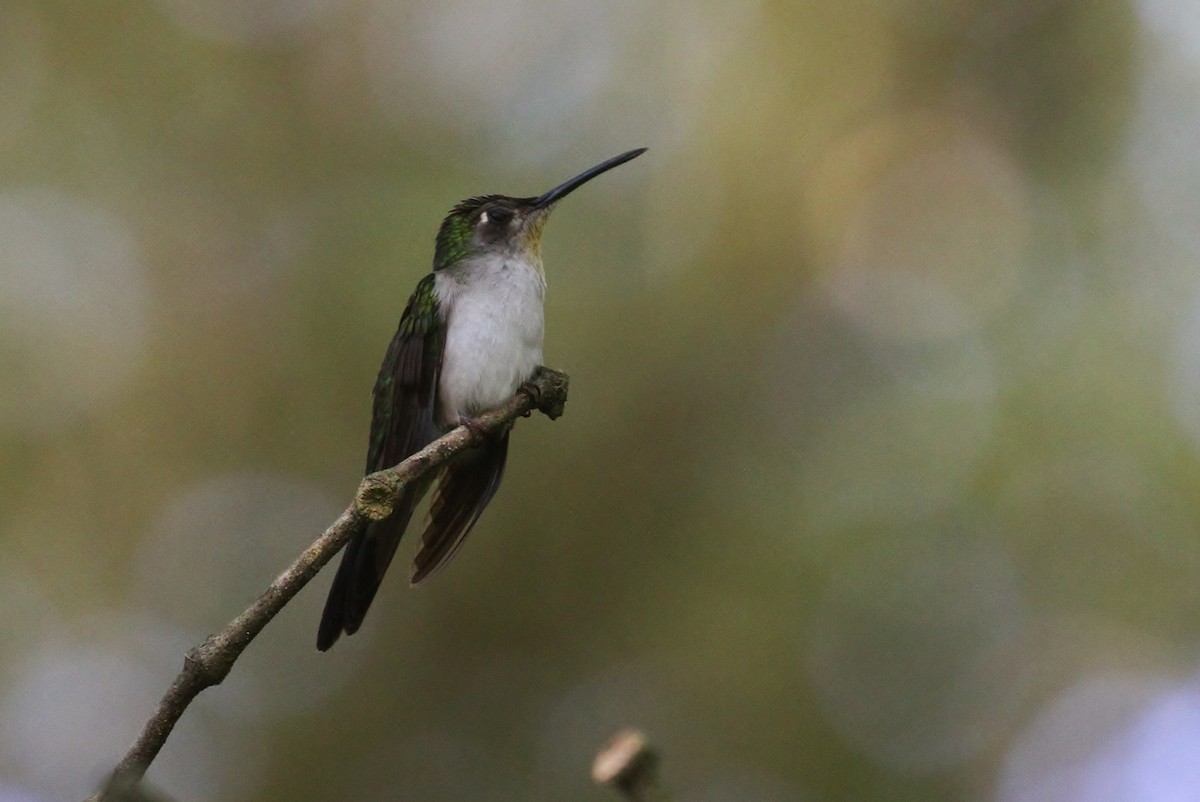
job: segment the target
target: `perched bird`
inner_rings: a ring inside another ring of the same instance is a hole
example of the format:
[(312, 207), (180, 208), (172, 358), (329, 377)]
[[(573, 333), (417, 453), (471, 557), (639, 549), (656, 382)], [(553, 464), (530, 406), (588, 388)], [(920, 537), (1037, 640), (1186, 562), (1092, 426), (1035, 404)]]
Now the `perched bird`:
[[(547, 217), (558, 201), (595, 177), (642, 154), (643, 147), (606, 160), (538, 197), (480, 196), (461, 201), (444, 220), (438, 232), (432, 272), (419, 282), (403, 313), (376, 380), (366, 470), (368, 474), (395, 465), (452, 428), (504, 403), (532, 377), (542, 362), (544, 277), (540, 240)], [(442, 470), (413, 570), (411, 584), (418, 585), (453, 556), (497, 490), (506, 462), (508, 431), (455, 458)], [(436, 477), (428, 476), (404, 489), (390, 517), (364, 526), (349, 542), (330, 590), (318, 631), (317, 648), (326, 651), (342, 633), (352, 634), (360, 627), (415, 508)]]

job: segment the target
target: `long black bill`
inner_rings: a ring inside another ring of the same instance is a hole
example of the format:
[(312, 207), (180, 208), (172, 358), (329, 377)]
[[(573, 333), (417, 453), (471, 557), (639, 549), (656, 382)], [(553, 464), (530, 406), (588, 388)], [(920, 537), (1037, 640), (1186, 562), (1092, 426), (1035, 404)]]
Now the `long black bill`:
[(638, 148), (611, 158), (587, 170), (533, 200), (533, 208), (542, 209), (547, 208), (585, 183), (609, 170), (633, 159), (645, 152), (648, 148)]

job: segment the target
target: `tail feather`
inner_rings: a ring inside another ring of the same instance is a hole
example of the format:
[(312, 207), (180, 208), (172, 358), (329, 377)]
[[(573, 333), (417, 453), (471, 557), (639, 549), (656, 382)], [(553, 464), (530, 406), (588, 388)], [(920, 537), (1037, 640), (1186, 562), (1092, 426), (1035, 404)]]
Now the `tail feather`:
[(322, 651), (329, 649), (342, 633), (353, 634), (361, 625), (379, 587), (417, 504), (428, 488), (429, 483), (427, 479), (405, 490), (392, 515), (385, 520), (371, 523), (353, 536), (345, 550), (328, 597), (318, 630), (317, 648)]
[(449, 561), (458, 550), (497, 490), (502, 478), (506, 461), (509, 433), (503, 435), (475, 450), (466, 453), (445, 469), (432, 505), (429, 524), (422, 536), (422, 546), (415, 558), (411, 583), (416, 586)]

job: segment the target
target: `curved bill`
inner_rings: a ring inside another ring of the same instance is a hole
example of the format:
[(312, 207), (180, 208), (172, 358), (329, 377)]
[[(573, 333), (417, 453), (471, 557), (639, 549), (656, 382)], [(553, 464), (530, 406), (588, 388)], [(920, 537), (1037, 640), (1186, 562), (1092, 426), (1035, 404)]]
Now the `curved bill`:
[(590, 180), (611, 169), (635, 158), (645, 152), (648, 148), (638, 148), (613, 157), (585, 171), (533, 200), (533, 207), (539, 209), (545, 209)]

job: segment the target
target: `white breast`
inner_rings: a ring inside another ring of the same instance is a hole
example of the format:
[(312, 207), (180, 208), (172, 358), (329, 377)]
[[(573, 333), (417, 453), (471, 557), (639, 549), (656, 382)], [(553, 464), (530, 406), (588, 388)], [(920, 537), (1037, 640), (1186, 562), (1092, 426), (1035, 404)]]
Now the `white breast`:
[(437, 288), (447, 328), (439, 386), (439, 418), (442, 425), (454, 425), (463, 416), (473, 416), (498, 406), (509, 399), (542, 362), (545, 281), (541, 273), (525, 262), (494, 259), (466, 265), (454, 272), (440, 271), (436, 274)]

